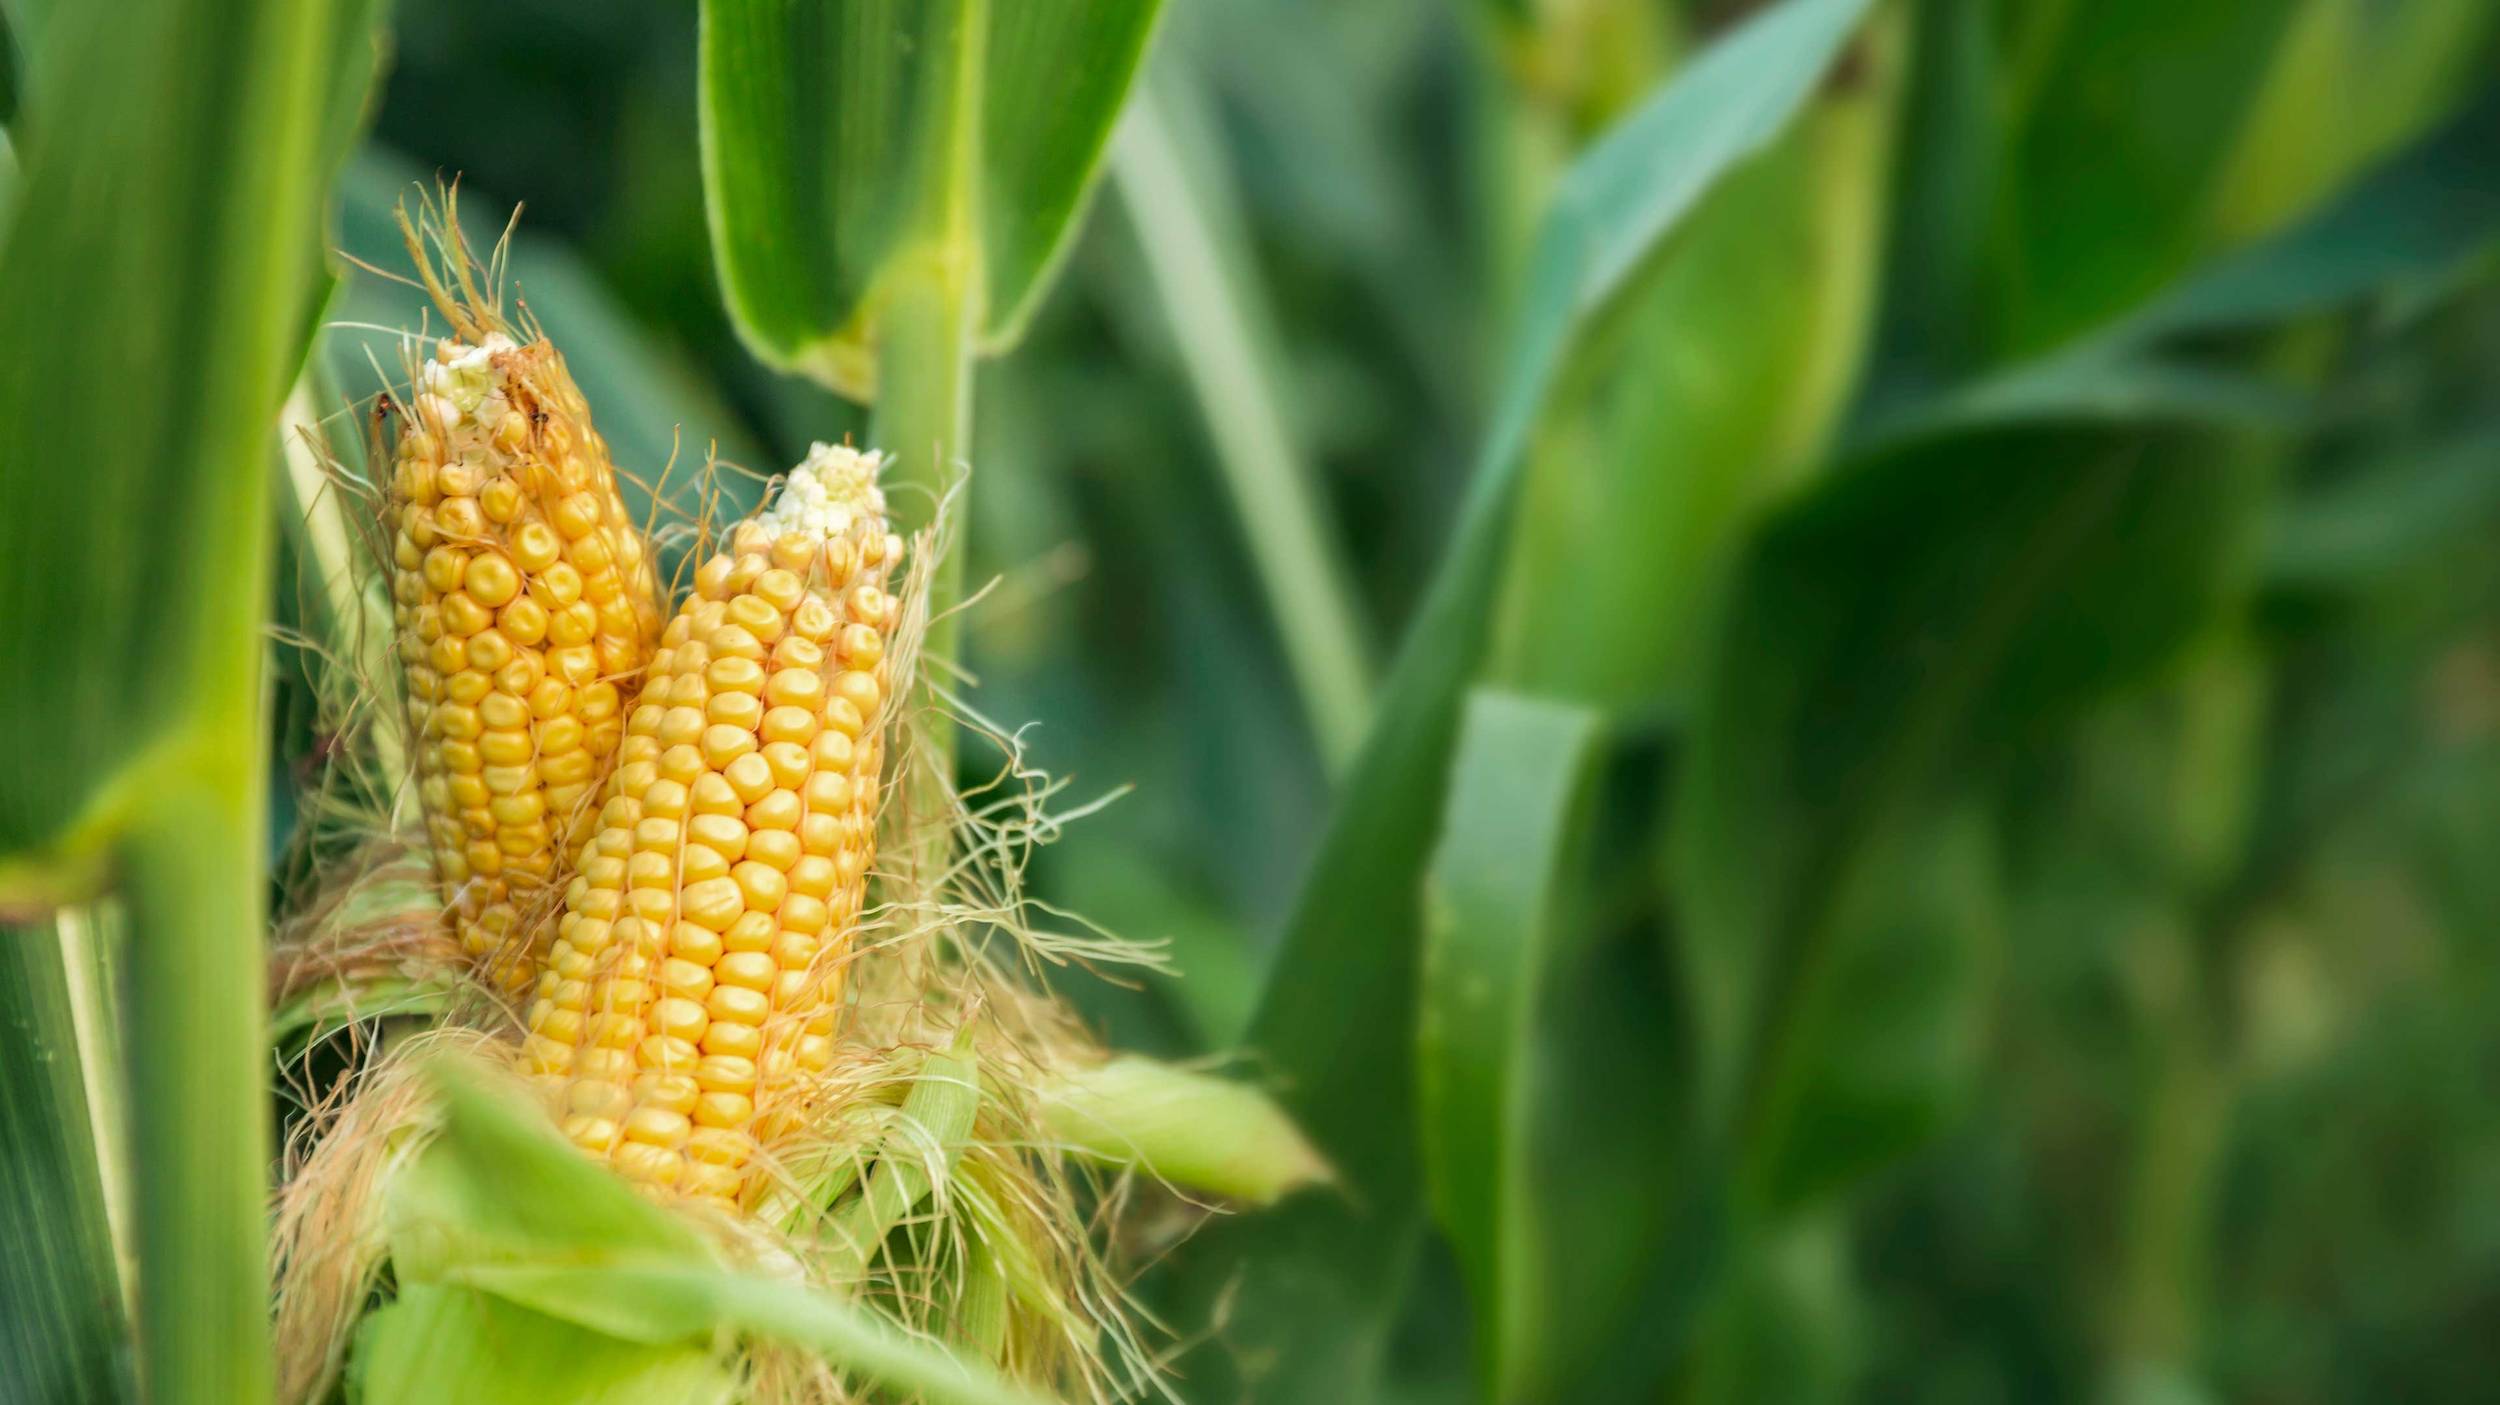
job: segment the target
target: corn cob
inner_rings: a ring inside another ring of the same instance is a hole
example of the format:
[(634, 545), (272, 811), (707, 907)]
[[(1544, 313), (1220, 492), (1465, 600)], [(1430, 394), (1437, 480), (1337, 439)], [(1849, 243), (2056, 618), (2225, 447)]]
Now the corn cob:
[(750, 1176), (759, 1130), (782, 1097), (831, 1065), (841, 962), (859, 916), (871, 860), (882, 746), (877, 723), (889, 686), (887, 651), (899, 609), (882, 585), (901, 552), (875, 482), (878, 456), (819, 444), (770, 506), (734, 530), (729, 549), (706, 561), (655, 655), (549, 955), (538, 976), (521, 1065), (547, 1087), (568, 1138), (638, 1182), (727, 1203), (739, 1198)]
[(655, 571), (643, 539), (626, 516), (607, 451), (559, 354), (545, 339), (523, 347), (497, 331), (467, 342), (446, 338), (416, 376), (391, 481), (395, 609), (424, 818), (448, 919), (467, 954), (486, 976), (519, 995), (531, 969), (524, 940), (588, 825), (587, 803), (619, 745), (624, 712), (662, 623)]

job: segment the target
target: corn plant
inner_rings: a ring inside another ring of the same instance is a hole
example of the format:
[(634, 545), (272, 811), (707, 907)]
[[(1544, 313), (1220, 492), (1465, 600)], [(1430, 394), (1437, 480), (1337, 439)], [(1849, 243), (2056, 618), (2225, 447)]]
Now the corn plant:
[(2470, 1398), (2489, 1374), (2490, 1219), (2495, 729), (2492, 367), (2500, 362), (2500, 28), (2475, 0), (1764, 0), (1066, 0), (621, 0), (612, 6), (0, 1), (0, 869), (0, 1348), (39, 1399), (1256, 1401)]

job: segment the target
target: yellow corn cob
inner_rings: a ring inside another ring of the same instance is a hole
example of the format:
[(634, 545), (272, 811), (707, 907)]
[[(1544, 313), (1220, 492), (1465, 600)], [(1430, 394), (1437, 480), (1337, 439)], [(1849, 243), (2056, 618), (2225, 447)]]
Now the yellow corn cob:
[(532, 968), (521, 942), (588, 826), (588, 803), (618, 747), (627, 704), (659, 632), (661, 617), (654, 565), (617, 492), (609, 455), (557, 350), (543, 339), (525, 347), (493, 332), (473, 344), (446, 338), (415, 377), (391, 483), (396, 614), (425, 824), (449, 919), (464, 948), (485, 974), (519, 995)]
[(859, 914), (873, 852), (888, 644), (900, 610), (882, 586), (902, 547), (886, 524), (875, 456), (819, 444), (775, 498), (696, 573), (694, 592), (667, 628), (627, 734), (531, 1006), (521, 1065), (547, 1085), (568, 1137), (638, 1182), (728, 1202), (743, 1192), (760, 1120), (798, 1080), (831, 1065), (839, 967)]

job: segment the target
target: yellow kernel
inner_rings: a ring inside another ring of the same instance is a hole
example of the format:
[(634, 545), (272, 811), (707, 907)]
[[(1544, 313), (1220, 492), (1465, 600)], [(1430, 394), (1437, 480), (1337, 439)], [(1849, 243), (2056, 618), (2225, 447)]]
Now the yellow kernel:
[(635, 1141), (622, 1141), (615, 1146), (612, 1159), (618, 1170), (632, 1180), (663, 1188), (673, 1188), (682, 1175), (685, 1163), (678, 1151)]
[[(752, 750), (753, 739), (738, 733), (749, 749), (717, 762), (723, 778), (741, 802), (752, 804), (776, 790), (773, 768), (763, 757)], [(713, 739), (707, 736), (707, 744)]]
[(752, 1152), (753, 1143), (743, 1130), (706, 1127), (698, 1127), (691, 1135), (685, 1149), (686, 1155), (695, 1161), (716, 1166), (735, 1166), (743, 1163)]
[(708, 846), (700, 844), (687, 844), (679, 857), (679, 878), (681, 882), (691, 884), (724, 877), (730, 872), (731, 861)]
[(738, 657), (715, 658), (704, 670), (703, 678), (712, 691), (765, 692), (768, 700), (772, 700), (766, 684), (764, 666), (756, 660)]
[(791, 706), (815, 710), (820, 709), (826, 696), (825, 682), (821, 675), (809, 669), (787, 668), (776, 670), (764, 686), (763, 697), (772, 706)]
[(644, 1073), (635, 1078), (632, 1087), (633, 1094), (641, 1104), (683, 1114), (692, 1112), (701, 1089), (692, 1073), (681, 1071), (654, 1071)]
[(709, 1092), (748, 1092), (756, 1086), (757, 1069), (752, 1059), (722, 1055), (711, 1055), (703, 1058), (695, 1069), (694, 1077), (701, 1090)]
[(795, 830), (805, 810), (800, 797), (789, 790), (773, 789), (747, 808), (745, 818), (750, 830)]
[(551, 611), (569, 607), (580, 599), (583, 587), (582, 575), (570, 563), (559, 560), (535, 574), (531, 583), (531, 594)]
[(715, 878), (688, 885), (681, 894), (681, 903), (688, 921), (714, 931), (725, 931), (746, 909), (740, 885), (728, 878)]
[(722, 944), (726, 952), (767, 951), (771, 947), (776, 929), (774, 919), (770, 913), (749, 911), (738, 918), (722, 936)]
[(568, 1117), (563, 1125), (563, 1134), (577, 1146), (592, 1154), (605, 1155), (617, 1146), (621, 1133), (618, 1124), (610, 1119), (585, 1114)]
[(765, 710), (759, 698), (752, 693), (724, 692), (710, 697), (705, 714), (711, 723), (735, 727), (744, 732), (752, 733), (757, 729), (763, 718)]
[(754, 1105), (750, 1097), (739, 1091), (719, 1090), (700, 1094), (693, 1112), (693, 1121), (701, 1126), (717, 1128), (744, 1128), (754, 1116)]
[(752, 1059), (761, 1051), (761, 1033), (755, 1025), (716, 1017), (701, 1042), (702, 1053), (709, 1055), (731, 1055)]
[[(827, 907), (821, 897), (792, 891), (784, 900), (775, 916), (785, 938), (794, 934), (812, 937), (823, 930), (829, 919)], [(787, 963), (803, 967), (813, 956), (812, 951), (808, 957)]]
[(801, 843), (797, 835), (790, 830), (766, 829), (753, 832), (748, 853), (750, 859), (776, 871), (786, 873), (802, 855)]
[(781, 612), (787, 612), (795, 607), (805, 596), (803, 579), (795, 570), (777, 567), (758, 576), (751, 588), (754, 596)]
[(719, 1024), (735, 1024), (753, 1027), (761, 1025), (771, 1008), (770, 996), (762, 991), (734, 985), (717, 985), (707, 998), (706, 1004), (717, 1029)]
[(832, 857), (810, 854), (797, 861), (789, 871), (789, 885), (792, 892), (814, 897), (823, 898), (830, 894), (837, 879), (837, 860)]
[(710, 1027), (712, 1016), (696, 1001), (681, 995), (671, 995), (650, 1009), (650, 1022), (655, 1030), (676, 1040), (700, 1040), (703, 1030)]
[(712, 973), (718, 983), (762, 991), (769, 990), (780, 970), (770, 953), (765, 951), (738, 951), (725, 954), (715, 966)]
[(723, 954), (724, 944), (720, 933), (689, 922), (679, 922), (670, 930), (669, 951), (674, 956), (708, 971)]
[(695, 813), (736, 817), (744, 811), (744, 804), (729, 781), (720, 775), (705, 772), (694, 781), (691, 788), (692, 807)]
[(490, 609), (499, 608), (516, 597), (520, 590), (519, 574), (511, 562), (497, 552), (483, 552), (471, 558), (467, 565), (464, 579), (465, 593), (476, 603)]
[(543, 571), (557, 562), (560, 552), (560, 541), (546, 524), (539, 522), (527, 522), (515, 529), (511, 538), (511, 547), (515, 564), (524, 572), (535, 573)]

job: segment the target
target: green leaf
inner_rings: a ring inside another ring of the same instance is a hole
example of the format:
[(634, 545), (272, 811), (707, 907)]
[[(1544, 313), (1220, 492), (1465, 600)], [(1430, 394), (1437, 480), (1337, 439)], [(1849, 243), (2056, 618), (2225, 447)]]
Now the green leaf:
[(1727, 179), (1681, 226), (1673, 258), (1659, 259), (1573, 360), (1539, 426), (1503, 608), (1500, 678), (1512, 685), (1623, 711), (1681, 710), (1706, 605), (1744, 532), (1759, 514), (1818, 470), (1837, 419), (1854, 392), (1872, 308), (1901, 47), (1899, 25), (1873, 24), (1854, 50), (1847, 81), (1830, 84), (1767, 153)]
[(2494, 94), (2357, 178), (2297, 224), (2274, 236), (2191, 269), (2135, 307), (2057, 349), (1913, 403), (1880, 407), (1854, 437), (1860, 448), (2007, 422), (2081, 415), (2111, 423), (2165, 419), (2276, 427), (2296, 426), (2309, 414), (2308, 397), (2292, 386), (2185, 357), (2167, 344), (2279, 325), (2349, 304), (2384, 290), (2439, 280), (2500, 238), (2500, 94)]
[(454, 1400), (470, 1405), (722, 1405), (735, 1398), (738, 1381), (707, 1346), (649, 1345), (619, 1340), (475, 1289), (431, 1284), (405, 1285), (396, 1300), (365, 1318), (354, 1342), (348, 1396), (353, 1405), (425, 1405)]
[[(560, 1344), (586, 1331), (601, 1350), (628, 1343), (659, 1350), (642, 1354), (650, 1375), (602, 1387), (631, 1393), (580, 1399), (653, 1400), (668, 1398), (651, 1381), (706, 1381), (685, 1356), (740, 1334), (768, 1337), (818, 1352), (834, 1367), (943, 1405), (1033, 1405), (1033, 1398), (982, 1366), (908, 1334), (872, 1312), (800, 1283), (723, 1267), (705, 1235), (566, 1143), (540, 1111), (484, 1075), (446, 1061), (433, 1079), (445, 1111), (442, 1131), (390, 1190), (391, 1263), (400, 1283), (472, 1291), (528, 1311), (518, 1316), (428, 1296), (386, 1348), (420, 1358), (491, 1360), (515, 1347), (498, 1336), (553, 1324)], [(900, 1170), (904, 1163), (884, 1161), (880, 1172)], [(516, 1348), (538, 1354), (534, 1340)], [(372, 1369), (360, 1368), (371, 1390)]]
[(7, 1359), (14, 1387), (32, 1401), (101, 1402), (135, 1401), (120, 1278), (114, 1259), (99, 1169), (99, 1154), (82, 1074), (64, 933), (49, 926), (0, 925), (0, 1357)]
[(2500, 240), (2500, 90), (2485, 95), (2440, 128), (2364, 172), (2291, 228), (2201, 267), (2098, 338), (2105, 343), (2141, 342), (2284, 322), (2347, 303), (2390, 285), (2438, 277)]
[(2265, 571), (2271, 586), (2311, 589), (2353, 588), (2479, 539), (2500, 510), (2500, 426), (2487, 423), (2428, 446), (2418, 446), (2339, 477), (2332, 485), (2306, 495), (2289, 495), (2279, 507), (2266, 548)]
[(1567, 176), (1542, 234), (1502, 396), (1451, 546), (1389, 679), (1367, 743), (1350, 772), (1268, 982), (1251, 1043), (1282, 1075), (1286, 1105), (1346, 1181), (1348, 1198), (1311, 1197), (1262, 1219), (1255, 1238), (1218, 1227), (1181, 1251), (1205, 1304), (1225, 1277), (1241, 1274), (1229, 1336), (1269, 1377), (1258, 1388), (1276, 1399), (1357, 1398), (1376, 1373), (1388, 1318), (1419, 1225), (1421, 1185), (1413, 1136), (1413, 1007), (1420, 926), (1418, 883), (1438, 821), (1461, 695), (1481, 663), (1530, 432), (1579, 333), (1668, 242), (1680, 219), (1732, 169), (1777, 139), (1838, 55), (1866, 9), (1863, 0), (1788, 0), (1737, 27), (1601, 141)]
[(1474, 1305), (1480, 1374), (1494, 1400), (1528, 1399), (1523, 1371), (1555, 1265), (1540, 1262), (1529, 1179), (1533, 1143), (1539, 1132), (1531, 1064), (1540, 1004), (1570, 910), (1569, 882), (1587, 807), (1587, 782), (1602, 731), (1597, 714), (1582, 708), (1492, 691), (1472, 694), (1452, 772), (1448, 819), (1425, 886), (1425, 935), (1418, 1017), (1418, 1088), (1426, 1176), (1437, 1218), (1458, 1254)]
[[(1792, 1137), (1814, 1131), (1817, 1081), (1884, 1046), (1921, 1048), (1919, 1029), (1867, 1028), (1844, 1049), (1826, 1043), (1829, 1010), (1848, 1008), (1847, 986), (1896, 946), (1885, 934), (1933, 930), (1933, 918), (1901, 923), (1866, 905), (1884, 892), (1884, 860), (1932, 821), (1936, 806), (2013, 738), (2161, 665), (2210, 618), (2239, 576), (2252, 532), (2246, 466), (2196, 440), (2100, 427), (2070, 418), (1932, 438), (1877, 453), (1773, 521), (1748, 554), (1722, 617), (1676, 798), (1673, 868), (1678, 937), (1704, 1038), (1704, 1083), (1717, 1123), (1737, 1128), (1752, 1193), (1772, 1206), (1863, 1170), (1863, 1158), (1841, 1148), (1806, 1175), (1792, 1161)], [(1856, 1142), (1881, 1154), (1902, 1143), (1896, 1129), (1880, 1129)]]
[(2143, 299), (2204, 252), (2211, 187), (2228, 162), (2294, 7), (2279, 0), (2219, 0), (2184, 8), (2161, 0), (2103, 0), (2035, 8), (2033, 18), (2056, 32), (2044, 42), (2013, 46), (2014, 62), (2005, 65), (2006, 130), (1997, 263), (2003, 273), (1992, 299), (2002, 346), (2021, 354), (2052, 346)]
[(992, 350), (1011, 342), (1042, 291), (1076, 220), (1159, 6), (1152, 0), (1074, 0), (1046, 5), (919, 0), (706, 0), (701, 15), (703, 169), (721, 283), (744, 338), (766, 362), (812, 375), (855, 399), (872, 396), (884, 286), (897, 264), (917, 257), (947, 209), (969, 199), (981, 298), (973, 320)]
[(1328, 1179), (1328, 1168), (1277, 1105), (1261, 1091), (1240, 1083), (1129, 1054), (1090, 1067), (1053, 1069), (1037, 1092), (1045, 1129), (1077, 1153), (1107, 1165), (1133, 1168), (1176, 1187), (1265, 1206), (1300, 1188)]
[(6, 8), (0, 8), (0, 125), (13, 124), (22, 104), (23, 81), (20, 70), (20, 52)]
[(129, 1028), (146, 1032), (145, 1056), (129, 1060), (142, 1371), (160, 1402), (259, 1400), (269, 1395), (263, 1209), (270, 1138), (262, 1022), (264, 758), (259, 677), (269, 578), (272, 417), (299, 367), (319, 286), (317, 232), (332, 160), (360, 106), (374, 5), (363, 0), (234, 0), (217, 6), (137, 0), (128, 5), (70, 7), (43, 28), (11, 225), (0, 253), (0, 658), (43, 662), (0, 671), (0, 734), (21, 739), (0, 779), (0, 854), (43, 848), (74, 861), (111, 853), (130, 917)]

